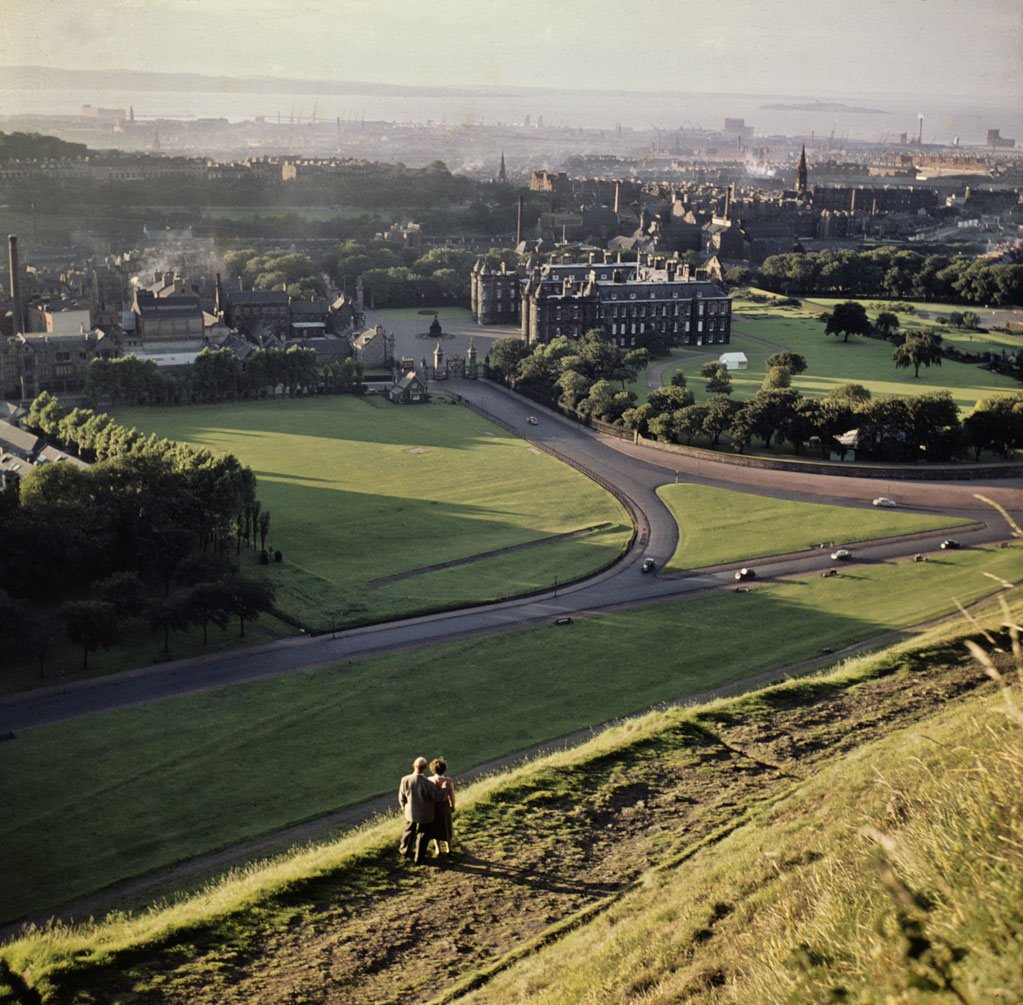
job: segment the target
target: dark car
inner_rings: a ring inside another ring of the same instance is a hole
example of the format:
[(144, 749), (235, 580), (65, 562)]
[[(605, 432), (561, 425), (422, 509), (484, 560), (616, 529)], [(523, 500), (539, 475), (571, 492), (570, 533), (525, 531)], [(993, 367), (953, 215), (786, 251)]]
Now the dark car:
[(651, 558), (645, 558), (641, 567), (641, 572), (645, 574), (651, 572), (655, 569), (655, 560)]
[(735, 572), (734, 577), (736, 581), (741, 581), (752, 580), (756, 578), (756, 571), (750, 568), (745, 567)]
[(947, 539), (942, 542), (940, 546), (942, 550), (952, 550), (959, 549), (961, 546), (957, 539)]

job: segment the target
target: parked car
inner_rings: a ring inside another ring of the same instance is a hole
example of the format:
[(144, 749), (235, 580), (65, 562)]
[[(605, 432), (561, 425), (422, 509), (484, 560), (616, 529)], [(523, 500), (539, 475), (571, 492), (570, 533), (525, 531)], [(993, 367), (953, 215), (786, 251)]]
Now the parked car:
[(959, 549), (961, 546), (958, 540), (954, 539), (947, 539), (942, 542), (940, 546), (942, 550), (952, 550)]
[(821, 573), (822, 578), (828, 578), (833, 577), (838, 575), (838, 571), (834, 568), (830, 568)]
[(538, 419), (534, 416), (527, 417), (527, 424), (534, 425), (538, 425)]
[(852, 559), (852, 552), (847, 549), (841, 548), (831, 553), (830, 558), (834, 561), (847, 561)]
[(736, 581), (742, 581), (755, 579), (757, 574), (754, 569), (744, 567), (737, 571), (734, 576)]
[(898, 505), (895, 501), (887, 497), (877, 497), (872, 500), (872, 505), (876, 507), (894, 508)]
[(655, 560), (651, 558), (645, 558), (641, 567), (641, 572), (645, 574), (655, 570)]

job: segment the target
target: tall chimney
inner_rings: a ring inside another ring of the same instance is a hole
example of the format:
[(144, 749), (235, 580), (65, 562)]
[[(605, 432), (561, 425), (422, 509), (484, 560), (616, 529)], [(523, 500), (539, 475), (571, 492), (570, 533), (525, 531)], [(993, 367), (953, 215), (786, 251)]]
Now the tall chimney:
[(9, 261), (10, 295), (12, 301), (13, 319), (13, 335), (22, 333), (24, 324), (20, 290), (20, 274), (16, 235), (9, 235)]
[(615, 181), (614, 198), (614, 212), (619, 215), (620, 211), (621, 181), (622, 180), (619, 179)]
[(522, 194), (520, 193), (517, 199), (516, 241), (516, 248), (522, 243), (522, 224), (524, 200)]

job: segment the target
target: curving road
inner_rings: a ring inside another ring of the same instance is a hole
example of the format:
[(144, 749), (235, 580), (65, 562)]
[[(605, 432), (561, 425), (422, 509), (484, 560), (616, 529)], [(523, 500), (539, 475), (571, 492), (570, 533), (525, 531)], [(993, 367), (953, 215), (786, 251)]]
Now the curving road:
[[(898, 482), (740, 468), (723, 462), (666, 453), (599, 435), (487, 382), (451, 381), (445, 386), (528, 438), (613, 485), (631, 508), (637, 523), (636, 545), (623, 561), (591, 579), (543, 595), (314, 637), (298, 637), (238, 651), (172, 662), (122, 674), (0, 698), (0, 736), (65, 720), (273, 675), (432, 643), (459, 639), (590, 612), (663, 600), (688, 593), (734, 586), (734, 564), (677, 576), (640, 575), (641, 560), (653, 557), (659, 569), (674, 553), (678, 534), (675, 520), (656, 494), (656, 487), (675, 480), (715, 485), (756, 494), (861, 506), (880, 493), (898, 498), (899, 505), (965, 516), (976, 524), (956, 534), (967, 545), (1008, 539), (1012, 532), (1003, 517), (973, 496), (981, 491), (1023, 521), (1023, 479), (986, 484)], [(935, 548), (944, 534), (939, 532), (856, 546), (856, 559), (884, 560)], [(759, 576), (777, 577), (815, 571), (829, 564), (827, 552), (815, 551), (756, 561)], [(525, 423), (528, 415), (541, 416), (538, 426)]]

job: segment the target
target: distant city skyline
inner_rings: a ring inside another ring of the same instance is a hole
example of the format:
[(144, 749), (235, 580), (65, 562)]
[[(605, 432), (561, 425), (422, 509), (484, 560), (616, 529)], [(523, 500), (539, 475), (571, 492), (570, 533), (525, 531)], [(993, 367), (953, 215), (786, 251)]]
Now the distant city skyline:
[(736, 0), (725, 7), (685, 0), (642, 0), (630, 5), (604, 0), (550, 2), (526, 0), (489, 4), (471, 0), (434, 0), (429, 4), (381, 0), (308, 0), (298, 9), (288, 0), (166, 0), (157, 6), (142, 0), (9, 0), (0, 40), (0, 65), (47, 65), (70, 68), (114, 67), (231, 76), (267, 76), (378, 82), (429, 87), (534, 86), (552, 89), (786, 94), (832, 97), (863, 95), (1001, 96), (1018, 101), (1023, 89), (1023, 9), (1010, 0), (820, 0), (797, 5), (788, 0)]

